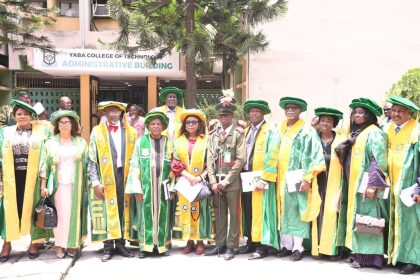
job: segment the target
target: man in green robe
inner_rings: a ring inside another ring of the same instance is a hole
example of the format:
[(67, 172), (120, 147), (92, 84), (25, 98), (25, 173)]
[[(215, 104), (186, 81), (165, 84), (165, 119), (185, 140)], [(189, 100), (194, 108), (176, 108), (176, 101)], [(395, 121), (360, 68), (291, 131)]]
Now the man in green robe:
[(145, 117), (145, 124), (150, 133), (139, 138), (136, 143), (126, 186), (126, 194), (134, 195), (136, 202), (136, 207), (130, 209), (134, 218), (130, 220), (130, 239), (138, 240), (140, 249), (139, 258), (145, 258), (151, 253), (155, 251), (164, 256), (169, 255), (168, 251), (171, 247), (171, 228), (170, 223), (172, 213), (169, 200), (174, 199), (174, 189), (173, 184), (170, 184), (169, 179), (172, 175), (170, 165), (173, 153), (173, 146), (168, 137), (162, 135), (162, 131), (168, 127), (169, 118), (162, 112), (149, 112)]
[(168, 126), (162, 133), (164, 135), (169, 137), (173, 142), (179, 135), (179, 133), (182, 123), (180, 119), (182, 113), (184, 109), (183, 107), (184, 97), (184, 91), (176, 87), (165, 87), (160, 91), (159, 96), (160, 101), (165, 105), (158, 107), (151, 110), (151, 112), (162, 112), (168, 117), (169, 121)]
[(316, 133), (315, 129), (300, 119), (300, 114), (307, 110), (307, 104), (304, 100), (293, 97), (285, 97), (280, 99), (279, 106), (285, 110), (286, 118), (281, 124), (278, 133), (270, 141), (267, 155), (265, 159), (266, 163), (262, 175), (262, 179), (267, 182), (277, 182), (277, 195), (279, 226), (281, 237), (282, 250), (276, 255), (280, 257), (291, 256), (292, 261), (300, 261), (304, 254), (303, 239), (310, 239), (310, 221), (316, 221), (319, 211), (321, 202), (318, 190), (317, 175), (326, 169), (320, 140)]
[[(266, 257), (268, 253), (269, 246), (279, 249), (279, 238), (277, 228), (277, 218), (276, 185), (272, 184), (266, 188), (266, 184), (256, 184), (254, 191), (242, 192), (242, 217), (243, 235), (247, 237), (247, 245), (238, 253), (252, 253), (249, 258), (251, 260), (260, 259)], [(243, 168), (244, 172), (261, 172), (264, 166), (264, 158), (267, 152), (267, 142), (272, 132), (272, 128), (268, 122), (263, 117), (271, 112), (267, 102), (263, 100), (249, 100), (244, 103), (244, 112), (248, 114), (251, 125), (246, 129), (245, 134), (246, 162)]]
[(391, 113), (392, 121), (384, 130), (388, 135), (388, 169), (391, 186), (390, 203), (390, 223), (388, 247), (389, 262), (394, 265), (398, 262), (402, 263), (400, 270), (400, 274), (410, 274), (415, 273), (420, 264), (420, 203), (414, 203), (414, 197), (409, 205), (403, 202), (404, 193), (411, 189), (408, 199), (416, 194), (416, 184), (419, 165), (419, 124), (413, 116), (418, 112), (419, 108), (409, 100), (400, 96), (391, 96), (387, 101), (392, 103)]

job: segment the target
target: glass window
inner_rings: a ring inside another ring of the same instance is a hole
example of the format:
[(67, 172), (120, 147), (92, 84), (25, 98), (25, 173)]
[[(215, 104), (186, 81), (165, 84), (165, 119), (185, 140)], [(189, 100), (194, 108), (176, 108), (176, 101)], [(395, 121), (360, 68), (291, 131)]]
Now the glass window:
[(60, 1), (59, 2), (60, 16), (65, 17), (79, 17), (79, 1), (66, 0), (62, 0)]
[(38, 6), (42, 8), (47, 8), (47, 0), (32, 0), (29, 2), (33, 3)]

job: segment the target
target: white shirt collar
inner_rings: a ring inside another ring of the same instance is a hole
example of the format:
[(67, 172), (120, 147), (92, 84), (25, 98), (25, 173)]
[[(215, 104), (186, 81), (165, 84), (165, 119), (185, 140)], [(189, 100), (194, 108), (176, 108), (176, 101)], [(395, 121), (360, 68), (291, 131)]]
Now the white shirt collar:
[(221, 126), (221, 131), (225, 130), (224, 131), (226, 132), (226, 135), (230, 135), (229, 134), (233, 126), (233, 124), (228, 127), (229, 128), (223, 129), (223, 126), (222, 128)]
[(251, 125), (251, 130), (254, 126), (255, 128), (256, 126), (257, 130), (261, 127), (264, 122), (264, 118), (262, 121), (255, 126)]
[(170, 113), (176, 113), (176, 106), (173, 110), (168, 107), (167, 108), (167, 112)]
[(404, 129), (402, 128), (408, 123), (410, 119), (408, 120), (404, 123), (401, 125), (397, 125), (395, 122), (395, 127), (400, 127), (400, 129)]

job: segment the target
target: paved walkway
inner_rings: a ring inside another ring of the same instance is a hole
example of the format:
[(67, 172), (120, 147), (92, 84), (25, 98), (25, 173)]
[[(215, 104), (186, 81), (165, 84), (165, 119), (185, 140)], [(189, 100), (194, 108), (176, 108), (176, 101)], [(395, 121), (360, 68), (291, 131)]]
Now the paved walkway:
[(16, 279), (23, 280), (29, 279), (56, 280), (67, 279), (71, 280), (88, 279), (153, 279), (187, 279), (191, 278), (198, 279), (212, 279), (216, 278), (229, 279), (262, 279), (266, 280), (273, 279), (318, 279), (327, 279), (331, 278), (340, 279), (374, 280), (399, 279), (419, 279), (420, 272), (413, 275), (400, 275), (396, 268), (389, 267), (379, 270), (371, 268), (353, 269), (344, 261), (334, 262), (326, 260), (320, 261), (307, 256), (300, 262), (291, 262), (288, 258), (280, 259), (271, 256), (261, 260), (249, 261), (246, 255), (240, 255), (229, 261), (224, 261), (222, 257), (213, 257), (197, 256), (193, 253), (188, 255), (183, 255), (182, 250), (184, 243), (180, 242), (174, 242), (174, 248), (169, 257), (151, 257), (144, 259), (137, 259), (138, 249), (133, 248), (136, 252), (136, 257), (129, 259), (118, 256), (114, 256), (112, 260), (103, 264), (100, 259), (102, 244), (88, 244), (83, 250), (79, 259), (75, 260), (67, 257), (63, 259), (56, 259), (54, 248), (42, 250), (40, 257), (36, 260), (30, 260), (25, 252), (30, 241), (26, 238), (12, 244), (13, 248), (10, 260), (6, 263), (0, 264), (0, 279), (12, 280)]

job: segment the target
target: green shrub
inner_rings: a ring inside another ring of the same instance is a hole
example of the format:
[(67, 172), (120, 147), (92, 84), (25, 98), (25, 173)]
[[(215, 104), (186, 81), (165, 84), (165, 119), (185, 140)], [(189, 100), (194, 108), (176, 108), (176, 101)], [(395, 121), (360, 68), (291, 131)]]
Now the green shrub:
[(393, 84), (390, 89), (386, 93), (386, 97), (393, 95), (399, 95), (408, 99), (418, 105), (420, 104), (420, 68), (414, 68), (408, 70), (400, 79), (400, 80)]
[[(217, 103), (208, 103), (208, 100), (204, 100), (198, 104), (198, 109), (202, 110), (206, 116), (207, 120), (218, 119), (218, 116), (216, 108)], [(234, 114), (234, 118), (237, 120), (245, 120), (245, 118), (243, 110), (243, 105), (241, 104), (235, 104), (237, 108), (237, 109)]]

